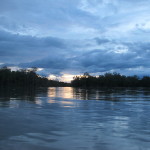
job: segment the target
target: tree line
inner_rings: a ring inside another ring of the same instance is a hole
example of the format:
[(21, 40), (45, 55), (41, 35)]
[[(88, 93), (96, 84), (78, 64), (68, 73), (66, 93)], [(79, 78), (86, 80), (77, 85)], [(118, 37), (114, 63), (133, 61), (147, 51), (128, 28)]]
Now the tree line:
[(30, 86), (34, 87), (39, 86), (43, 87), (56, 86), (68, 86), (68, 84), (66, 83), (54, 80), (49, 80), (48, 78), (41, 76), (36, 73), (37, 69), (36, 68), (26, 69), (20, 69), (16, 71), (12, 71), (12, 70), (6, 67), (2, 67), (1, 69), (0, 67), (0, 85), (1, 87), (8, 86), (15, 86), (26, 87)]
[(144, 76), (141, 78), (135, 75), (133, 76), (128, 76), (122, 75), (118, 73), (114, 72), (116, 73), (106, 73), (103, 75), (96, 76), (92, 76), (88, 73), (84, 73), (84, 75), (76, 76), (74, 78), (71, 83), (72, 86), (75, 87), (150, 87), (150, 77), (148, 76)]
[(29, 87), (29, 86), (34, 87), (40, 86), (41, 87), (63, 87), (67, 86), (78, 87), (150, 87), (150, 76), (144, 76), (141, 78), (135, 75), (133, 76), (128, 76), (122, 75), (118, 73), (105, 73), (104, 75), (94, 76), (93, 76), (88, 73), (84, 73), (84, 74), (79, 76), (75, 76), (71, 82), (71, 84), (54, 80), (50, 80), (46, 77), (41, 76), (36, 73), (37, 69), (37, 68), (24, 69), (20, 69), (16, 71), (12, 71), (11, 69), (6, 67), (2, 67), (1, 69), (0, 67), (0, 87), (10, 86)]

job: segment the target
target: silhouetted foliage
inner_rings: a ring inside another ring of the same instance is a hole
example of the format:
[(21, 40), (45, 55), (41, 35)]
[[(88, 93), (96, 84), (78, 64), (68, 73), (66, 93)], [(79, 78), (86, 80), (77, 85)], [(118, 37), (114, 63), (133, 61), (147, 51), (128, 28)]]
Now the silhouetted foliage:
[(37, 68), (26, 69), (22, 69), (15, 71), (10, 71), (12, 70), (6, 67), (4, 67), (0, 69), (0, 85), (1, 87), (6, 86), (22, 86), (20, 87), (27, 86), (32, 86), (36, 87), (37, 86), (45, 87), (52, 86), (50, 87), (55, 86), (68, 86), (68, 84), (66, 83), (53, 80), (48, 80), (48, 78), (40, 76), (41, 75), (36, 74)]
[(74, 87), (150, 87), (150, 77), (148, 76), (144, 76), (143, 78), (139, 78), (139, 77), (135, 75), (136, 76), (128, 76), (122, 75), (118, 73), (114, 72), (116, 73), (106, 73), (103, 75), (99, 75), (98, 77), (89, 75), (89, 73), (84, 73), (84, 75), (77, 76), (76, 75), (71, 83), (71, 85)]

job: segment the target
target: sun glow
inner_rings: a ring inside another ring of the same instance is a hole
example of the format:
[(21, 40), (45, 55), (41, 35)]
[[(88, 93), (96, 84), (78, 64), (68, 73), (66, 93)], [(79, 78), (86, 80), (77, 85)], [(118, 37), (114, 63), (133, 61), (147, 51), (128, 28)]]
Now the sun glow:
[(72, 78), (76, 75), (67, 74), (63, 74), (62, 78), (61, 76), (61, 81), (65, 82), (69, 82), (74, 79)]
[(52, 80), (56, 80), (58, 78), (54, 75), (49, 75), (48, 79)]
[(63, 74), (62, 76), (50, 75), (49, 75), (48, 79), (54, 80), (58, 80), (64, 82), (72, 82), (70, 81), (74, 79), (72, 78), (76, 75), (68, 74)]

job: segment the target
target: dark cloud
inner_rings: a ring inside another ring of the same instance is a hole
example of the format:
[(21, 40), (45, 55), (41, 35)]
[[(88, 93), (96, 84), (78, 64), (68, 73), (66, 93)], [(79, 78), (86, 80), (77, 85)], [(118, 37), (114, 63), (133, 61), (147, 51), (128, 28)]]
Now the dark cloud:
[(95, 38), (95, 40), (97, 43), (98, 44), (104, 44), (110, 42), (110, 40), (106, 39)]
[[(61, 54), (66, 47), (64, 41), (64, 40), (57, 38), (51, 37), (41, 38), (29, 36), (24, 36), (17, 34), (12, 34), (8, 32), (0, 31), (0, 56), (2, 61), (3, 59), (3, 62), (11, 62), (12, 60), (15, 62), (20, 62), (25, 61), (27, 62), (32, 60), (32, 61), (37, 59), (40, 57), (45, 57), (49, 55), (53, 55), (59, 53)], [(15, 57), (16, 61), (14, 59)]]
[(57, 55), (53, 55), (49, 56), (48, 58), (46, 58), (39, 60), (28, 63), (23, 63), (18, 65), (21, 67), (35, 67), (33, 66), (40, 68), (44, 68), (59, 69), (61, 71), (68, 67), (69, 63), (69, 60), (62, 56), (61, 57)]
[[(74, 47), (70, 46), (72, 45), (67, 44), (67, 40), (64, 40), (59, 38), (49, 37), (41, 38), (29, 36), (23, 36), (16, 34), (12, 34), (7, 32), (1, 31), (0, 38), (0, 55), (1, 61), (6, 63), (2, 65), (13, 66), (17, 65), (20, 67), (27, 68), (34, 67), (43, 68), (54, 74), (59, 74), (63, 71), (73, 69), (79, 72), (85, 72), (85, 71), (94, 73), (120, 69), (120, 70), (124, 70), (130, 68), (135, 68), (140, 66), (143, 67), (150, 67), (149, 59), (150, 53), (150, 43), (135, 43), (125, 42), (121, 43), (113, 42), (117, 47), (117, 51), (111, 47), (107, 49), (91, 49), (88, 51), (73, 51)], [(110, 42), (106, 39), (94, 38), (97, 45), (102, 45)], [(122, 51), (123, 47), (128, 47), (128, 51)], [(92, 43), (93, 39), (87, 41)], [(77, 46), (78, 49), (81, 46)], [(19, 63), (22, 62), (24, 63)]]
[[(54, 56), (46, 58), (40, 60), (25, 64), (20, 64), (21, 67), (31, 67), (36, 66), (40, 68), (50, 69), (52, 73), (52, 70), (57, 70), (55, 73), (57, 72), (58, 74), (66, 70), (70, 70), (71, 69), (75, 70), (79, 72), (88, 72), (92, 73), (101, 72), (105, 72), (113, 70), (126, 70), (129, 68), (131, 69), (141, 67), (145, 67), (150, 68), (149, 58), (150, 54), (150, 51), (147, 51), (143, 52), (143, 47), (145, 47), (145, 44), (141, 45), (141, 49), (137, 51), (136, 47), (140, 48), (139, 47), (138, 45), (134, 47), (132, 46), (133, 47), (128, 46), (129, 50), (125, 53), (118, 53), (118, 52), (102, 50), (103, 49), (90, 50), (89, 52), (75, 53), (74, 53), (72, 57), (69, 57), (69, 58), (64, 55)], [(139, 55), (139, 51), (142, 51), (142, 55)], [(133, 45), (131, 44), (127, 43), (129, 44), (127, 45)]]

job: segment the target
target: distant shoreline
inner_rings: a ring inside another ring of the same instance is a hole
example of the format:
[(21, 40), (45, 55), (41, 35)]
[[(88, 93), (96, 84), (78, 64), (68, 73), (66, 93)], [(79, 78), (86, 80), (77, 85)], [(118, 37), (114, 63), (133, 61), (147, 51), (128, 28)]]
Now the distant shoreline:
[(22, 69), (15, 71), (10, 71), (12, 70), (6, 67), (4, 67), (0, 69), (0, 87), (13, 87), (11, 86), (20, 87), (82, 87), (84, 88), (89, 87), (98, 88), (102, 87), (106, 88), (113, 87), (150, 87), (150, 76), (144, 76), (141, 78), (140, 78), (136, 75), (132, 76), (128, 76), (122, 75), (118, 73), (106, 73), (103, 75), (96, 76), (92, 76), (88, 73), (84, 73), (84, 74), (79, 76), (75, 76), (71, 83), (67, 83), (59, 81), (54, 80), (50, 80), (46, 77), (41, 76), (36, 73), (36, 68), (26, 69)]
[(72, 80), (71, 85), (74, 87), (107, 87), (105, 88), (110, 87), (150, 87), (150, 77), (148, 76), (144, 76), (141, 78), (140, 78), (136, 75), (132, 76), (128, 76), (122, 75), (118, 73), (114, 72), (115, 73), (106, 73), (103, 75), (96, 76), (92, 76), (88, 73), (84, 73), (84, 75), (82, 75), (74, 77), (74, 80)]
[(26, 69), (21, 69), (16, 71), (12, 71), (12, 70), (6, 67), (4, 67), (0, 69), (0, 87), (12, 86), (21, 87), (47, 87), (51, 86), (59, 87), (57, 86), (63, 87), (71, 85), (68, 83), (58, 81), (54, 80), (50, 80), (46, 77), (41, 76), (36, 73), (36, 68)]

